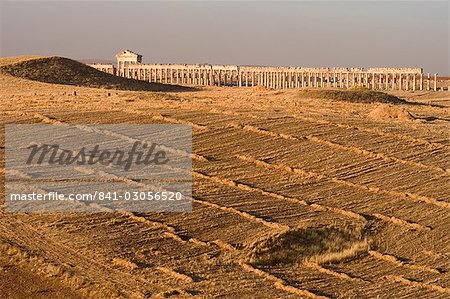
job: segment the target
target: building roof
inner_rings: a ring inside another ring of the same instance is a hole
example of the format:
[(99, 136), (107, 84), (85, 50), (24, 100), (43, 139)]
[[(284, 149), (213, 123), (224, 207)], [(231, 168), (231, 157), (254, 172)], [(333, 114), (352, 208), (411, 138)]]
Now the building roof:
[(119, 56), (126, 54), (131, 55), (129, 54), (133, 55), (138, 56), (143, 56), (132, 51), (127, 49), (127, 50), (122, 51), (116, 54), (116, 57)]

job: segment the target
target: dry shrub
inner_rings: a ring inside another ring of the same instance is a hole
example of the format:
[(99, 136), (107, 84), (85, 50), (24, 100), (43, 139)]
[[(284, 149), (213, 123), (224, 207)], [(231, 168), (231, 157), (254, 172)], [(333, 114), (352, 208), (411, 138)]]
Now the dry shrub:
[(60, 57), (46, 57), (42, 58), (29, 60), (1, 67), (1, 71), (10, 75), (23, 78), (47, 83), (71, 85), (86, 87), (136, 91), (194, 91), (194, 88), (156, 83), (151, 83), (144, 81), (135, 80), (112, 75), (95, 69), (89, 66), (71, 59)]
[(364, 88), (356, 88), (348, 90), (336, 90), (332, 89), (320, 90), (311, 89), (299, 91), (299, 98), (304, 98), (325, 99), (343, 101), (357, 103), (380, 103), (403, 104), (407, 104), (408, 102), (395, 96), (382, 92), (369, 90)]
[(358, 228), (340, 228), (331, 226), (329, 227), (308, 227), (295, 229), (280, 233), (265, 240), (259, 241), (251, 245), (250, 252), (248, 256), (249, 262), (255, 265), (266, 265), (289, 264), (301, 262), (313, 261), (319, 263), (323, 263), (339, 261), (354, 256), (360, 252), (368, 250), (368, 241), (363, 235), (362, 229)]

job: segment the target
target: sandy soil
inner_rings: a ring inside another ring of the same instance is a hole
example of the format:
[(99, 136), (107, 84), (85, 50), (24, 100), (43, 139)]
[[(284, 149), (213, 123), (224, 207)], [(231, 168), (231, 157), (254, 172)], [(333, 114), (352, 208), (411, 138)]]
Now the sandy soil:
[[(6, 298), (212, 298), (450, 298), (450, 198), (448, 190), (450, 185), (450, 92), (396, 93), (407, 100), (433, 105), (401, 105), (359, 104), (326, 100), (297, 98), (295, 90), (278, 91), (261, 88), (203, 88), (199, 91), (164, 94), (141, 92), (112, 91), (41, 83), (0, 75), (0, 123), (105, 123), (132, 123), (136, 124), (171, 123), (191, 124), (193, 128), (194, 171), (193, 213), (137, 213), (0, 213), (0, 298)], [(253, 265), (245, 254), (255, 243), (299, 227), (325, 227), (331, 224), (337, 227), (355, 227), (363, 231), (368, 244), (362, 251), (343, 256), (334, 262), (317, 261)], [(1, 187), (4, 182), (4, 132), (0, 131)], [(11, 59), (1, 60), (0, 64), (12, 63)]]

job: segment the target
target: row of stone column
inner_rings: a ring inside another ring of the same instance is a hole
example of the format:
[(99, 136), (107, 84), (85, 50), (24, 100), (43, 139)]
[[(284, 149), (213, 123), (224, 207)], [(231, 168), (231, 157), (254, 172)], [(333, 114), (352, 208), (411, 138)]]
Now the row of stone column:
[(151, 82), (170, 84), (206, 85), (217, 86), (239, 86), (240, 78), (239, 80), (240, 75), (238, 71), (232, 70), (188, 69), (159, 68), (155, 69), (139, 68), (129, 68), (120, 73), (119, 75), (129, 78)]
[(263, 86), (276, 89), (297, 88), (304, 88), (308, 87), (321, 88), (344, 88), (363, 87), (375, 90), (403, 90), (407, 91), (424, 90), (437, 90), (437, 75), (423, 74), (381, 73), (355, 72), (311, 72), (260, 70), (235, 70), (181, 68), (126, 68), (119, 75), (130, 78), (152, 82), (171, 84), (203, 85), (218, 86)]

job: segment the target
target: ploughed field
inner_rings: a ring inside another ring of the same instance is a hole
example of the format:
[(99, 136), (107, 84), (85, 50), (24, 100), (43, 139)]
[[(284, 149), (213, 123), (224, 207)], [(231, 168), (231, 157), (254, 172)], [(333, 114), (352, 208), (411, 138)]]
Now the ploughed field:
[[(63, 123), (90, 124), (129, 124), (177, 123), (193, 125), (193, 213), (8, 213), (0, 210), (0, 298), (212, 298), (450, 298), (450, 154), (450, 92), (419, 92), (394, 94), (408, 102), (382, 103), (346, 100), (339, 94), (339, 101), (296, 90), (270, 90), (263, 88), (210, 87), (195, 89), (176, 89), (163, 93), (144, 91), (121, 91), (36, 82), (1, 73), (0, 78), (0, 124), (45, 123), (57, 126)], [(4, 130), (2, 126), (0, 137), (1, 175), (1, 198), (4, 198)], [(2, 66), (33, 58), (1, 58)]]

